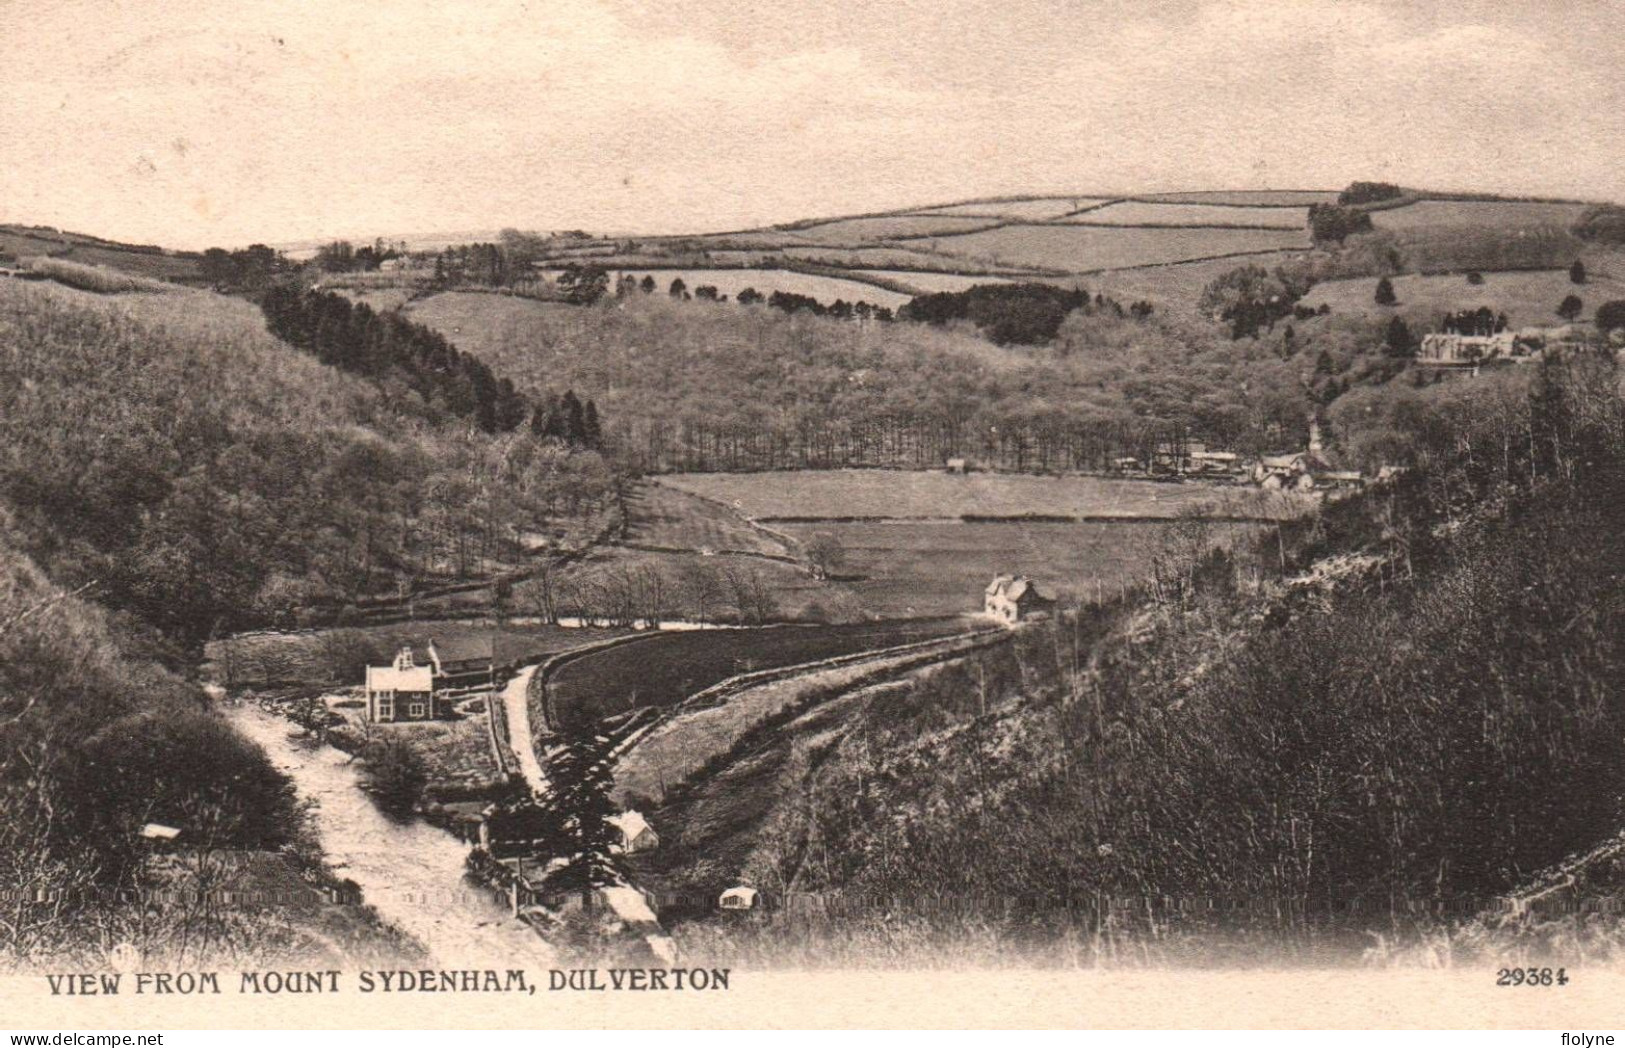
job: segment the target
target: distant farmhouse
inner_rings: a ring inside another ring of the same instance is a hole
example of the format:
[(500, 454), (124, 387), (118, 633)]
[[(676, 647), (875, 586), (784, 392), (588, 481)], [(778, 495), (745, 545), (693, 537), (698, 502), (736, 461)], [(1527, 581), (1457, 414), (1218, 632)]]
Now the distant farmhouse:
[(651, 850), (658, 847), (660, 842), (659, 837), (641, 813), (635, 810), (629, 810), (606, 820), (620, 832), (620, 842), (610, 847), (613, 852), (630, 854)]
[(1582, 343), (1588, 340), (1592, 331), (1586, 324), (1568, 324), (1554, 327), (1527, 327), (1517, 331), (1505, 330), (1492, 334), (1472, 334), (1444, 331), (1424, 334), (1415, 360), (1418, 366), (1436, 368), (1476, 370), (1485, 365), (1529, 362), (1538, 359), (1547, 346)]
[(388, 666), (368, 666), (366, 672), (366, 706), (369, 719), (378, 723), (431, 720), (449, 715), (454, 691), (491, 686), (494, 682), (494, 660), (492, 643), (489, 637), (454, 641), (439, 645), (431, 639), (420, 651), (404, 645)]
[(985, 591), (984, 600), (984, 613), (1012, 626), (1054, 607), (1055, 601), (1040, 594), (1035, 583), (1023, 576), (1017, 575), (1000, 575), (995, 577)]

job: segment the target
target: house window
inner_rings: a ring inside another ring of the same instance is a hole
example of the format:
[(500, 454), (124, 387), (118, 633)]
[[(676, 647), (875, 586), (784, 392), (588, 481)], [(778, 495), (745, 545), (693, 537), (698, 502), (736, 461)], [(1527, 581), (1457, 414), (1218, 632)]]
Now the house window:
[(425, 716), (426, 712), (426, 705), (421, 702), (414, 702), (409, 704), (409, 716), (413, 718), (421, 718)]
[(391, 720), (394, 716), (394, 699), (393, 692), (380, 692), (377, 699), (377, 719), (382, 720)]

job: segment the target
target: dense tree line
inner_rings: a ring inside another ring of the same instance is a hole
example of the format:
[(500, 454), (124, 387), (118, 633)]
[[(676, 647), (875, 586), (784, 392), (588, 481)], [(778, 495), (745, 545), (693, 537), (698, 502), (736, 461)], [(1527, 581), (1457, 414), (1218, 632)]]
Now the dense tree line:
[(969, 321), (989, 339), (999, 345), (1048, 343), (1054, 338), (1066, 316), (1074, 310), (1089, 308), (1091, 301), (1086, 290), (1038, 283), (1002, 283), (975, 286), (964, 291), (935, 293), (914, 298), (899, 311), (901, 319), (942, 325), (957, 320)]
[(595, 403), (582, 403), (570, 390), (560, 397), (545, 392), (534, 402), (520, 395), (509, 378), (498, 379), (484, 361), (460, 351), (439, 333), (393, 312), (380, 313), (332, 292), (309, 291), (285, 284), (272, 288), (262, 297), (261, 306), (272, 334), (295, 346), (313, 353), (321, 362), (370, 378), (399, 377), (424, 400), (452, 415), (472, 419), (487, 433), (511, 432), (527, 422), (535, 433), (593, 447), (603, 434)]

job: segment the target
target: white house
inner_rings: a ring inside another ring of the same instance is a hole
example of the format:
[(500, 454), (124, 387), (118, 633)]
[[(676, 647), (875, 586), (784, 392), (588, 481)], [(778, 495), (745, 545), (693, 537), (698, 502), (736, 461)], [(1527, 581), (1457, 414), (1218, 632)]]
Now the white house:
[(660, 845), (659, 837), (639, 811), (630, 810), (606, 820), (620, 831), (621, 840), (618, 845), (612, 846), (612, 850), (621, 853), (635, 853), (654, 849)]
[(721, 893), (719, 900), (719, 908), (727, 910), (749, 910), (754, 908), (758, 898), (758, 891), (750, 886), (739, 885), (730, 888)]
[(1055, 602), (1041, 595), (1032, 581), (1021, 575), (1000, 575), (995, 577), (987, 588), (984, 595), (984, 613), (1007, 624), (1014, 624), (1035, 614), (1049, 609)]
[(417, 662), (411, 647), (401, 647), (390, 666), (367, 666), (365, 687), (368, 718), (374, 722), (381, 723), (432, 719), (435, 715), (434, 696), (434, 667), (430, 664)]

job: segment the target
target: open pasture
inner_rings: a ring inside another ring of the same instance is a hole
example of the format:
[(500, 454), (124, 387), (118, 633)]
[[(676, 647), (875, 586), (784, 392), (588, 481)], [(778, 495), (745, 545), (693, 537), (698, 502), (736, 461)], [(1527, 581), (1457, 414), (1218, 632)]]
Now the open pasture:
[(653, 278), (660, 293), (668, 292), (673, 281), (680, 278), (691, 295), (698, 286), (713, 286), (731, 299), (747, 288), (753, 288), (765, 297), (775, 291), (809, 296), (827, 305), (841, 299), (851, 303), (866, 301), (873, 305), (895, 308), (909, 301), (912, 296), (860, 281), (777, 269), (718, 269), (644, 270), (624, 270), (640, 281), (647, 275)]
[(1254, 265), (1270, 269), (1295, 256), (1298, 252), (1284, 251), (1272, 254), (1204, 260), (1164, 265), (1115, 270), (1090, 276), (1081, 282), (1092, 291), (1099, 291), (1123, 301), (1146, 298), (1168, 311), (1194, 310), (1208, 284), (1228, 272), (1244, 265)]
[(627, 497), (627, 541), (630, 545), (711, 553), (736, 551), (775, 556), (793, 555), (786, 544), (753, 527), (735, 513), (694, 494), (653, 481), (638, 485)]
[(1211, 204), (1151, 202), (1134, 200), (1114, 203), (1060, 220), (1072, 224), (1096, 224), (1126, 226), (1192, 226), (1251, 227), (1266, 226), (1274, 228), (1301, 230), (1307, 226), (1307, 207), (1247, 207)]
[(1002, 518), (1021, 517), (1168, 519), (1202, 509), (1217, 508), (1223, 516), (1286, 516), (1291, 510), (1253, 488), (1081, 476), (1048, 477), (1022, 474), (915, 472), (855, 469), (845, 470), (746, 473), (673, 474), (662, 478), (661, 483), (715, 499), (751, 519), (807, 521), (838, 520), (951, 520), (966, 516)]
[(796, 228), (794, 232), (801, 239), (809, 242), (859, 246), (909, 238), (930, 237), (964, 232), (987, 227), (997, 219), (939, 215), (894, 215), (888, 216), (844, 219)]
[(920, 209), (917, 213), (923, 215), (957, 215), (1018, 221), (1040, 222), (1054, 219), (1108, 202), (1109, 197), (1052, 197), (999, 201), (973, 202)]
[(438, 330), (460, 348), (479, 356), (505, 348), (544, 313), (572, 308), (561, 304), (541, 302), (531, 298), (482, 292), (445, 292), (411, 302), (407, 307), (411, 319)]
[(1589, 320), (1595, 307), (1611, 299), (1625, 299), (1625, 282), (1605, 267), (1592, 266), (1586, 285), (1572, 285), (1567, 269), (1532, 271), (1484, 272), (1482, 285), (1470, 285), (1464, 274), (1404, 275), (1391, 278), (1398, 304), (1389, 308), (1374, 304), (1376, 277), (1326, 281), (1312, 288), (1303, 303), (1314, 309), (1325, 303), (1336, 314), (1386, 316), (1397, 313), (1425, 326), (1419, 330), (1433, 330), (1438, 318), (1448, 312), (1487, 307), (1496, 313), (1505, 312), (1514, 327), (1551, 326), (1562, 323), (1554, 311), (1568, 294), (1579, 295), (1585, 307), (1580, 319)]
[(1234, 254), (1308, 247), (1308, 236), (1305, 230), (1278, 230), (1202, 228), (1116, 228), (1062, 224), (1043, 225), (1011, 225), (990, 230), (936, 239), (933, 243), (938, 250), (970, 261), (1009, 266), (1047, 268), (1077, 273), (1167, 263)]
[(1146, 576), (1153, 555), (1162, 550), (1176, 532), (1183, 537), (1193, 528), (1206, 532), (1208, 544), (1223, 545), (1260, 525), (1236, 524), (1195, 524), (1157, 521), (1056, 523), (890, 521), (886, 522), (826, 522), (777, 525), (804, 541), (821, 532), (834, 537), (845, 553), (839, 576), (870, 612), (884, 616), (922, 616), (947, 615), (980, 610), (985, 586), (997, 574), (1020, 573), (1036, 580), (1045, 596), (1069, 593), (1085, 598), (1110, 595)]
[(1379, 229), (1407, 229), (1442, 226), (1488, 226), (1504, 230), (1548, 226), (1569, 227), (1586, 208), (1585, 204), (1476, 200), (1421, 200), (1401, 207), (1372, 210), (1372, 223)]
[(703, 689), (740, 674), (810, 662), (910, 643), (967, 630), (967, 623), (953, 618), (928, 621), (887, 621), (838, 625), (792, 625), (745, 629), (725, 629), (659, 633), (642, 640), (587, 654), (561, 665), (546, 683), (551, 723), (555, 730), (571, 734), (592, 730), (600, 720), (646, 706), (672, 706)]

